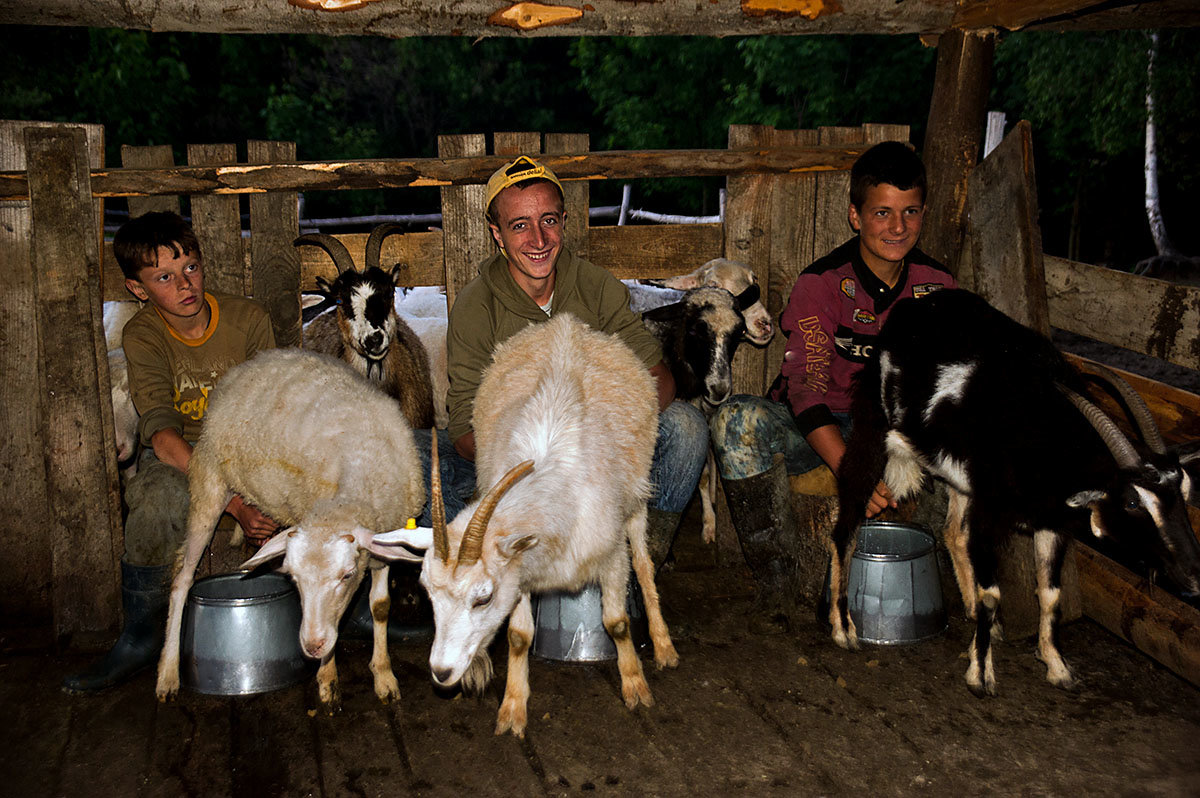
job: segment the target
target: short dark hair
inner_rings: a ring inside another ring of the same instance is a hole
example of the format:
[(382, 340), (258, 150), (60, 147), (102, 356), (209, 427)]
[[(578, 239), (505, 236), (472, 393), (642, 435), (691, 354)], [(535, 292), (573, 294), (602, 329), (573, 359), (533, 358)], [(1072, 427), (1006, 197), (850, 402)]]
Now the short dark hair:
[(861, 155), (851, 168), (850, 203), (860, 210), (869, 188), (882, 184), (890, 184), (903, 191), (915, 188), (920, 189), (922, 204), (926, 198), (926, 175), (924, 166), (920, 158), (910, 146), (900, 141), (887, 141), (873, 146)]
[(113, 240), (114, 253), (125, 278), (136, 280), (141, 269), (156, 266), (157, 254), (159, 246), (169, 248), (177, 257), (190, 252), (200, 253), (199, 242), (190, 224), (174, 212), (148, 212), (131, 220), (119, 228)]
[[(565, 210), (565, 198), (561, 189), (552, 181), (544, 177), (538, 177), (520, 181), (505, 188), (515, 187), (523, 190), (531, 186), (541, 183), (547, 183), (555, 187), (559, 194)], [(486, 210), (485, 216), (489, 223), (499, 225), (494, 215), (495, 205), (500, 195), (499, 193), (493, 199)]]

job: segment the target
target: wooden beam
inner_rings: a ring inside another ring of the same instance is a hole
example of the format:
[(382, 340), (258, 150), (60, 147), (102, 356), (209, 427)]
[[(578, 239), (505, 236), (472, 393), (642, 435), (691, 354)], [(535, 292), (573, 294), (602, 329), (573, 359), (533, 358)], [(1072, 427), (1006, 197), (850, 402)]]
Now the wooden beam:
[[(458, 292), (476, 275), (479, 265), (494, 249), (492, 238), (484, 217), (484, 184), (491, 173), (512, 158), (498, 157), (475, 184), (448, 184), (440, 190), (444, 234), (443, 245), (448, 307), (452, 307)], [(438, 135), (438, 152), (443, 158), (464, 161), (483, 162), (486, 148), (485, 137), (481, 134), (463, 135)]]
[[(494, 171), (512, 158), (480, 154), (418, 159), (379, 159), (333, 162), (302, 162), (262, 165), (245, 164), (186, 166), (172, 168), (96, 170), (91, 174), (93, 197), (127, 197), (172, 194), (246, 194), (274, 191), (346, 190), (437, 186), (483, 185)], [(763, 173), (798, 174), (849, 169), (863, 149), (851, 147), (776, 147), (745, 150), (658, 150), (583, 152), (545, 155), (542, 159), (563, 181), (676, 177), (726, 176)], [(0, 172), (0, 200), (27, 199), (28, 189), (24, 172)]]
[(1076, 543), (1072, 546), (1079, 574), (1084, 613), (1181, 677), (1200, 687), (1200, 611), (1141, 579), (1127, 569), (1084, 545)]
[(1191, 369), (1200, 369), (1200, 287), (1180, 285), (1105, 268), (1048, 256), (1045, 260), (1045, 277), (1050, 324), (1094, 339), (1153, 356)]
[(38, 344), (41, 360), (40, 395), (46, 397), (43, 432), (48, 517), (26, 534), (40, 528), (52, 541), (55, 628), (58, 634), (104, 630), (114, 625), (118, 612), (116, 575), (122, 536), (113, 429), (100, 298), (100, 259), (95, 210), (87, 183), (89, 169), (85, 131), (75, 126), (25, 130), (30, 175), (32, 222), (30, 252), (37, 298)]
[(976, 165), (981, 148), (986, 107), (990, 86), (995, 36), (990, 33), (978, 34), (952, 30), (939, 38), (933, 91), (922, 155), (927, 169), (928, 192), (924, 227), (920, 241), (921, 248), (956, 273), (963, 240), (968, 177)]
[(1046, 336), (1050, 331), (1048, 316), (1030, 127), (1028, 122), (1022, 121), (971, 175), (968, 181), (968, 222), (959, 283), (979, 294), (1009, 316)]

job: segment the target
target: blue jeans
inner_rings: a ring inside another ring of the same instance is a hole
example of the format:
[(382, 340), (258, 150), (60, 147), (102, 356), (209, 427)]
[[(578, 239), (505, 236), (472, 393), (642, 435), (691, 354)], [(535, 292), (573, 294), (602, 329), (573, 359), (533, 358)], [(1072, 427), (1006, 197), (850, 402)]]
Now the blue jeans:
[[(710, 423), (714, 452), (722, 479), (743, 479), (763, 473), (771, 467), (775, 453), (783, 454), (788, 474), (801, 474), (825, 463), (808, 443), (797, 427), (786, 405), (760, 397), (736, 394), (718, 408)], [(834, 413), (834, 419), (844, 438), (848, 437), (851, 426), (849, 413)]]
[[(476, 477), (475, 464), (459, 455), (454, 448), (447, 431), (440, 428), (438, 435), (439, 468), (446, 521), (451, 522), (471, 499), (475, 490)], [(413, 430), (415, 446), (421, 462), (423, 478), (427, 493), (427, 501), (417, 521), (418, 525), (428, 527), (432, 525), (428, 495), (430, 483), (431, 455), (431, 432), (427, 429)]]
[(649, 507), (672, 513), (681, 513), (686, 507), (696, 487), (707, 457), (709, 438), (708, 426), (702, 413), (693, 405), (677, 400), (660, 413), (658, 433), (650, 474), (654, 493), (649, 503)]

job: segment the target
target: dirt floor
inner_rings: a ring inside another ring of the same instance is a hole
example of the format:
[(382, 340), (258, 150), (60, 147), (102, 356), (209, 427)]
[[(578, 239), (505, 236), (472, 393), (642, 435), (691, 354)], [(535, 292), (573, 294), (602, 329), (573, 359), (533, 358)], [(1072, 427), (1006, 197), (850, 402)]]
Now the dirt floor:
[[(343, 709), (333, 718), (318, 711), (312, 682), (254, 697), (218, 698), (187, 692), (172, 706), (155, 702), (152, 671), (116, 689), (89, 697), (68, 697), (57, 687), (62, 677), (86, 664), (88, 656), (38, 651), (0, 653), (0, 703), (6, 710), (0, 729), (0, 794), (16, 796), (319, 796), (798, 795), (1131, 795), (1200, 794), (1200, 692), (1088, 620), (1064, 627), (1060, 643), (1081, 684), (1070, 692), (1049, 686), (1029, 640), (1002, 642), (996, 650), (1000, 696), (980, 701), (968, 693), (962, 680), (971, 629), (958, 612), (943, 636), (918, 645), (847, 652), (836, 648), (813, 616), (785, 635), (755, 635), (746, 623), (754, 586), (744, 569), (717, 569), (690, 527), (677, 545), (677, 564), (659, 578), (665, 613), (682, 660), (677, 670), (660, 672), (644, 659), (656, 706), (629, 713), (621, 702), (616, 664), (574, 665), (532, 660), (529, 732), (524, 740), (492, 734), (502, 681), (480, 700), (441, 697), (430, 687), (427, 639), (391, 648), (403, 699), (385, 707), (372, 694), (366, 642), (340, 641)], [(503, 648), (493, 654), (502, 672)]]

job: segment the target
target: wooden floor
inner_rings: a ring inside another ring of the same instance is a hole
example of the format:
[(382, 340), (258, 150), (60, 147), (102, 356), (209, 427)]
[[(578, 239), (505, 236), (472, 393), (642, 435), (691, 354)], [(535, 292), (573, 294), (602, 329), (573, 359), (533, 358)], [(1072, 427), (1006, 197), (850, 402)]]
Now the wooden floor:
[(667, 615), (681, 658), (679, 669), (661, 673), (645, 660), (656, 706), (631, 713), (622, 705), (615, 663), (579, 666), (532, 661), (529, 730), (525, 740), (492, 734), (499, 686), (481, 700), (441, 698), (430, 688), (427, 641), (392, 647), (402, 701), (383, 707), (372, 694), (366, 643), (340, 641), (343, 710), (331, 718), (317, 711), (313, 684), (247, 698), (214, 698), (187, 692), (173, 705), (158, 705), (151, 671), (116, 689), (93, 696), (68, 696), (59, 691), (60, 678), (88, 662), (87, 656), (32, 652), (0, 654), (0, 796), (303, 796), (814, 795), (965, 794), (1092, 795), (1179, 795), (1200, 793), (1200, 693), (1087, 620), (1063, 629), (1061, 644), (1082, 685), (1070, 693), (1047, 685), (1029, 640), (999, 643), (996, 660), (1001, 696), (986, 701), (972, 698), (962, 682), (969, 625), (957, 616), (944, 637), (914, 646), (841, 651), (812, 618), (788, 635), (755, 635), (746, 625), (753, 585), (744, 571), (681, 565), (659, 578)]

